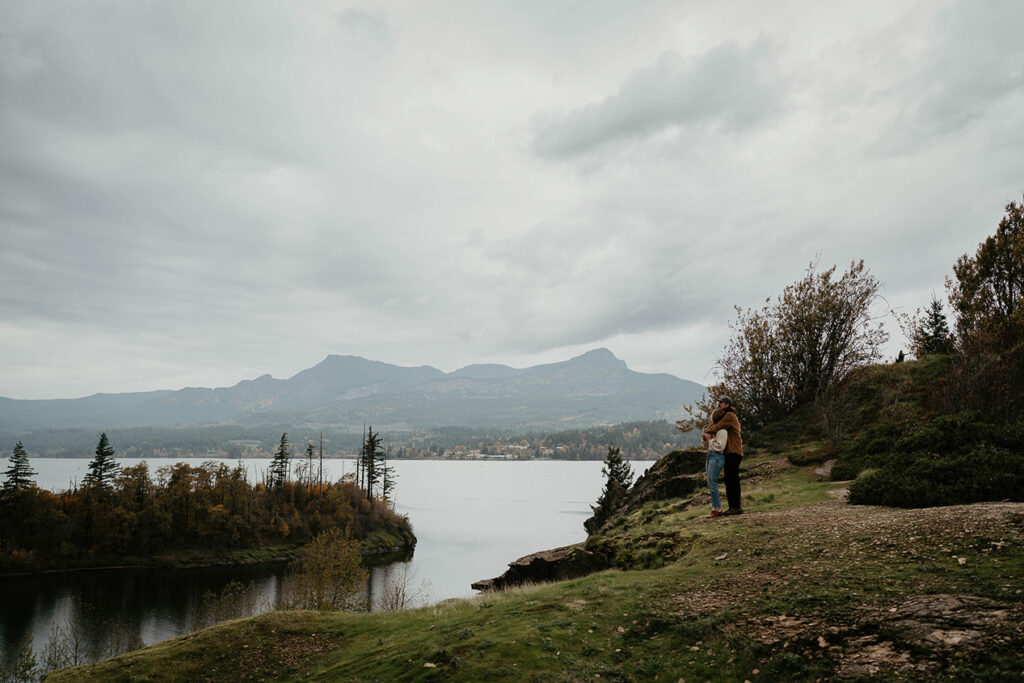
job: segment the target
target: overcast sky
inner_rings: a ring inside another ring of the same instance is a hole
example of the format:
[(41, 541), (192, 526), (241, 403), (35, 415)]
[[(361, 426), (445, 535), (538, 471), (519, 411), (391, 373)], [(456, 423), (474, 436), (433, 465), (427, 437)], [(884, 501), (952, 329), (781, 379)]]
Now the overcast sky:
[[(1006, 205), (1024, 192), (1024, 1), (829, 2), (541, 0), (396, 2), (187, 1), (64, 2), (0, 0), (0, 397), (53, 398), (112, 392), (228, 385), (266, 373), (284, 379), (334, 353), (450, 370), (479, 361), (523, 367), (606, 346), (635, 369), (709, 382), (736, 306), (759, 306), (817, 261), (822, 268), (862, 258), (879, 279), (888, 305), (909, 312), (942, 291), (953, 262), (994, 231)], [(894, 326), (893, 355), (904, 343)]]

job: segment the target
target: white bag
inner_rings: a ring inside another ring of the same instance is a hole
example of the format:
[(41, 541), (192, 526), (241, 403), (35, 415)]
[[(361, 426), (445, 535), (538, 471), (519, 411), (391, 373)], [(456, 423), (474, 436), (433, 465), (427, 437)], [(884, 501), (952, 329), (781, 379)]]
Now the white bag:
[(708, 446), (709, 450), (719, 453), (724, 453), (727, 444), (728, 432), (726, 429), (720, 429), (710, 441), (709, 439)]

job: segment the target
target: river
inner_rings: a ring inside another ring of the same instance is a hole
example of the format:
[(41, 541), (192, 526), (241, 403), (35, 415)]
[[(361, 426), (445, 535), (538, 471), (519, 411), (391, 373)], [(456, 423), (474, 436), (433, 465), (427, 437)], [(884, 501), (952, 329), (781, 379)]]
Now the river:
[[(379, 595), (389, 580), (404, 580), (422, 604), (475, 595), (469, 583), (501, 574), (509, 561), (536, 551), (570, 544), (586, 538), (582, 525), (602, 487), (601, 462), (539, 461), (392, 461), (398, 475), (395, 500), (396, 511), (409, 516), (419, 542), (411, 560), (371, 569), (370, 595)], [(0, 641), (9, 649), (29, 631), (39, 654), (56, 627), (69, 629), (87, 640), (85, 649), (91, 651), (157, 642), (192, 630), (201, 616), (202, 595), (220, 591), (233, 580), (250, 586), (242, 600), (251, 614), (275, 608), (284, 566), (278, 565), (210, 568), (189, 570), (93, 571), (53, 574), (36, 577), (0, 579)], [(39, 486), (57, 491), (83, 479), (88, 459), (32, 458)], [(325, 477), (334, 480), (353, 470), (354, 460), (324, 460)], [(258, 481), (270, 460), (250, 459), (241, 461), (248, 470), (250, 481)], [(151, 471), (174, 462), (167, 459), (146, 459)], [(637, 475), (652, 462), (631, 463)], [(134, 464), (140, 459), (120, 459), (122, 465)], [(204, 458), (184, 459), (198, 465)], [(8, 467), (4, 459), (0, 472)]]

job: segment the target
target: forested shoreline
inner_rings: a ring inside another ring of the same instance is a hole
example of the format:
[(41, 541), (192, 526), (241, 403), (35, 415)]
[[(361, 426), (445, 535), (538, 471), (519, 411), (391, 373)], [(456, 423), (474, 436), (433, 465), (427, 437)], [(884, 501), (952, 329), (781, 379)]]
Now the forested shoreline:
[(412, 549), (416, 541), (409, 520), (393, 511), (383, 490), (376, 496), (370, 482), (347, 477), (335, 482), (323, 482), (309, 466), (292, 478), (285, 437), (280, 440), (281, 465), (270, 470), (262, 481), (250, 482), (244, 466), (208, 461), (196, 466), (181, 461), (158, 468), (152, 474), (146, 461), (123, 467), (114, 460), (114, 452), (104, 433), (82, 484), (57, 493), (35, 487), (31, 467), (20, 442), (14, 449), (0, 499), (0, 573), (17, 573), (56, 569), (179, 562), (182, 557), (243, 556), (239, 551), (270, 548), (299, 548), (324, 532), (335, 530), (360, 542), (364, 552)]
[[(503, 455), (510, 459), (528, 459), (601, 460), (610, 442), (620, 445), (629, 460), (655, 459), (665, 452), (699, 443), (698, 434), (682, 434), (668, 421), (653, 420), (551, 432), (537, 431), (523, 432), (462, 427), (445, 427), (407, 432), (387, 432), (389, 457), (400, 459), (454, 459)], [(122, 459), (145, 458), (185, 458), (198, 457), (214, 459), (271, 458), (280, 432), (287, 431), (296, 443), (319, 442), (320, 432), (307, 428), (291, 430), (285, 425), (271, 427), (222, 426), (187, 428), (135, 428), (106, 430), (111, 440), (119, 444), (119, 455)], [(6, 451), (20, 439), (34, 457), (90, 458), (96, 431), (81, 429), (53, 429), (20, 434), (0, 433), (0, 443), (8, 443)], [(325, 430), (323, 434), (325, 458), (356, 458), (362, 443), (360, 434)]]

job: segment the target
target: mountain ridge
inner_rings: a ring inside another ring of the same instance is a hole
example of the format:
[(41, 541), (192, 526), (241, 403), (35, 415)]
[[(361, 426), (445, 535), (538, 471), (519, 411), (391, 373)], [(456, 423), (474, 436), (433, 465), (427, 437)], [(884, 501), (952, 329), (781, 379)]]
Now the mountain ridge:
[(564, 361), (521, 368), (498, 364), (471, 364), (448, 373), (428, 365), (402, 366), (351, 355), (330, 354), (313, 366), (282, 380), (266, 374), (225, 387), (197, 387), (126, 394), (95, 394), (84, 398), (24, 401), (0, 397), (0, 430), (73, 427), (191, 426), (217, 424), (291, 423), (341, 426), (364, 423), (428, 427), (441, 426), (547, 427), (584, 426), (671, 417), (705, 390), (700, 384), (665, 374), (636, 373), (606, 348), (598, 348)]

